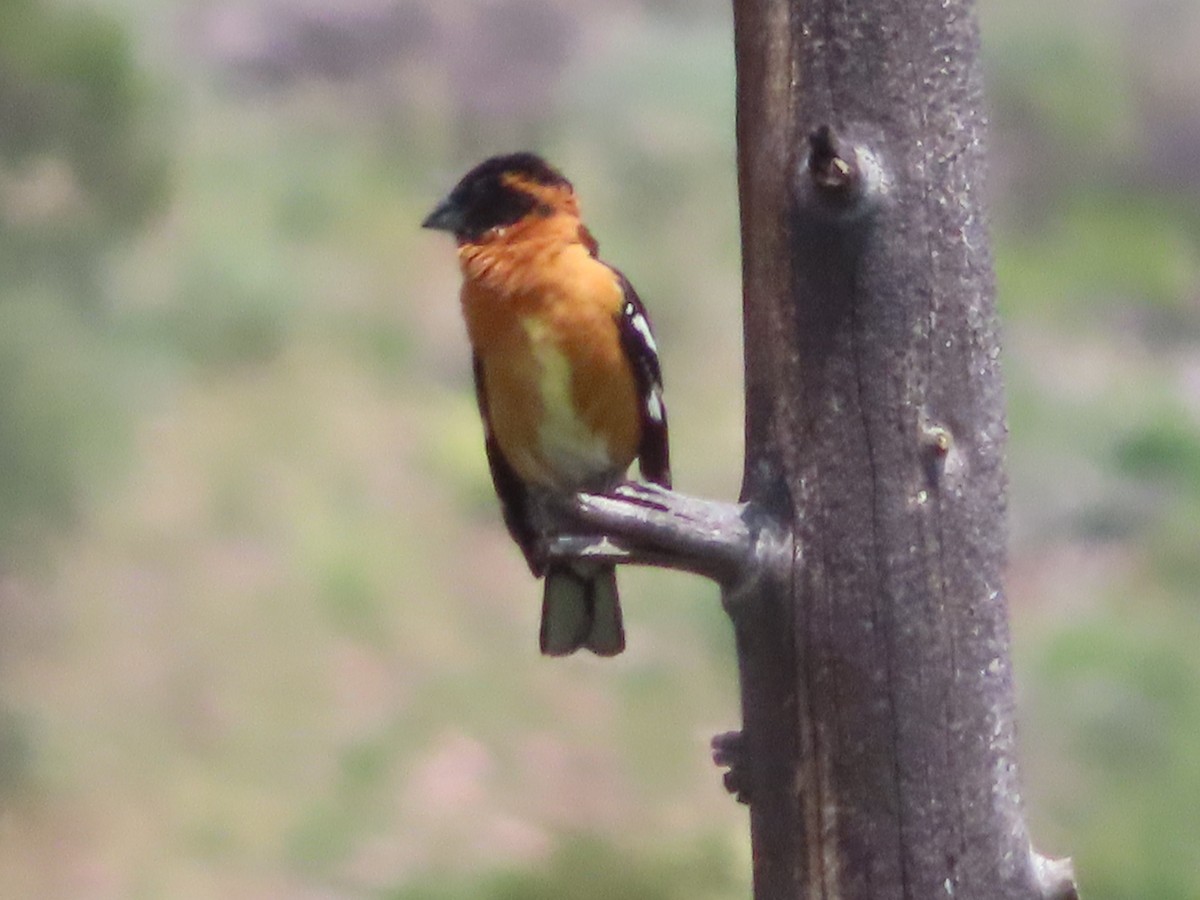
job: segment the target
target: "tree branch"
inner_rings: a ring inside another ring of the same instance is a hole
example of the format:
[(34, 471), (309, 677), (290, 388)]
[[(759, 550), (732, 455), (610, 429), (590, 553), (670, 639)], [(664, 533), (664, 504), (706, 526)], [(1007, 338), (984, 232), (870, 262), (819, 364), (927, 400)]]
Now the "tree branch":
[(1043, 856), (1034, 851), (1032, 855), (1035, 878), (1040, 887), (1042, 900), (1079, 900), (1072, 861), (1070, 858), (1055, 859)]
[(775, 557), (776, 542), (764, 540), (766, 519), (758, 515), (750, 504), (715, 501), (689, 496), (653, 485), (628, 482), (608, 494), (577, 494), (569, 504), (547, 509), (545, 554), (548, 560), (571, 560), (586, 559), (625, 564), (651, 565), (685, 571), (707, 577), (728, 588), (745, 580)]

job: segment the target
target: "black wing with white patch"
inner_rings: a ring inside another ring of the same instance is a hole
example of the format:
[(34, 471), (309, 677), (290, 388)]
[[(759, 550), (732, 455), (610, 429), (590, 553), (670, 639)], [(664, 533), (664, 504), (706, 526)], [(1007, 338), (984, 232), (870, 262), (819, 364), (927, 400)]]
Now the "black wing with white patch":
[(537, 535), (532, 516), (532, 500), (527, 487), (505, 459), (493, 434), (488, 407), (482, 362), (476, 354), (473, 358), (473, 369), (477, 400), (484, 429), (486, 455), (495, 490), (500, 502), (503, 520), (512, 538), (521, 549), (534, 576), (539, 577), (543, 574), (545, 566), (537, 550)]
[(642, 434), (639, 450), (639, 465), (643, 478), (667, 488), (671, 487), (667, 417), (663, 396), (662, 374), (655, 341), (646, 311), (636, 292), (624, 275), (614, 269), (624, 294), (624, 299), (618, 317), (618, 324), (621, 344), (633, 367), (641, 406)]

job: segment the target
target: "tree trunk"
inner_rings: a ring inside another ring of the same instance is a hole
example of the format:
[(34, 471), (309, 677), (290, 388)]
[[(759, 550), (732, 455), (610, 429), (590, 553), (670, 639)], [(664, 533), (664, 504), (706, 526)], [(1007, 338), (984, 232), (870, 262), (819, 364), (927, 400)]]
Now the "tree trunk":
[(755, 898), (958, 899), (1049, 897), (1030, 849), (1017, 786), (1007, 613), (1002, 584), (1005, 555), (1004, 411), (988, 237), (980, 207), (984, 125), (975, 19), (968, 0), (736, 0), (737, 130), (743, 241), (747, 438), (743, 500), (782, 517), (795, 549), (786, 575), (727, 601), (736, 626), (745, 721), (743, 789), (750, 799)]

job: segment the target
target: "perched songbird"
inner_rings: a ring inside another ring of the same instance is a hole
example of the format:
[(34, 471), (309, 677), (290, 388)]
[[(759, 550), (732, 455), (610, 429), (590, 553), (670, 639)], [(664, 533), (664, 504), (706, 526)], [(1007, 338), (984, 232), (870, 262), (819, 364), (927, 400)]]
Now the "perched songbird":
[(519, 153), (488, 159), (467, 173), (422, 225), (454, 234), (463, 278), (461, 303), (474, 358), (474, 374), (489, 466), (508, 530), (523, 552), (535, 576), (545, 575), (540, 644), (543, 653), (562, 656), (583, 647), (601, 655), (616, 655), (625, 647), (614, 566), (592, 562), (544, 562), (538, 511), (549, 497), (566, 498), (579, 491), (604, 492), (619, 483), (636, 457), (644, 479), (670, 487), (667, 424), (656, 348), (644, 307), (624, 275), (597, 258), (597, 243), (583, 224), (572, 184), (535, 154)]

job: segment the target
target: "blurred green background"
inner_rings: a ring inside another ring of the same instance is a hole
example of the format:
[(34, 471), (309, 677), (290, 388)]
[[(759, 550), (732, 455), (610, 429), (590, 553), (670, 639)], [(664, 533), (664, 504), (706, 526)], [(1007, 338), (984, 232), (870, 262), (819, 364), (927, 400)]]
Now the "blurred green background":
[[(683, 575), (625, 572), (629, 651), (617, 660), (542, 660), (535, 651), (538, 592), (500, 526), (480, 445), (450, 243), (416, 224), (467, 166), (496, 151), (534, 147), (574, 179), (594, 232), (651, 306), (664, 350), (679, 488), (732, 499), (740, 482), (741, 398), (731, 27), (725, 0), (350, 0), (5, 0), (0, 6), (0, 896), (18, 898), (732, 898), (748, 896), (747, 822), (708, 760), (707, 738), (738, 723), (732, 643), (713, 588)], [(984, 0), (982, 11), (992, 119), (992, 200), (1011, 418), (1012, 537), (1010, 579), (1027, 805), (1040, 848), (1075, 857), (1087, 900), (1194, 900), (1200, 896), (1200, 107), (1200, 6), (1176, 0)]]

